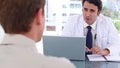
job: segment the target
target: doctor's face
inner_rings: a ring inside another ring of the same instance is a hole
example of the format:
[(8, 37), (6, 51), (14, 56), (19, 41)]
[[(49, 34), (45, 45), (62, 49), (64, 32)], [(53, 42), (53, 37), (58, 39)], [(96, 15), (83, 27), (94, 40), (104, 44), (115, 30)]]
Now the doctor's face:
[(100, 13), (100, 11), (98, 11), (98, 7), (95, 5), (86, 1), (85, 0), (83, 7), (82, 12), (83, 10), (83, 15), (84, 19), (87, 24), (92, 25), (95, 21), (97, 17)]

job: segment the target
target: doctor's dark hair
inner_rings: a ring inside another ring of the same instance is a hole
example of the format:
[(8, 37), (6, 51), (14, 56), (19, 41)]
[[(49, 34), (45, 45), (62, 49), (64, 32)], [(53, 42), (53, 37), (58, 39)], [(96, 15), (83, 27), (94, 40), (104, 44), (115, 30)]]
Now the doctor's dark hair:
[(44, 17), (44, 10), (45, 0), (0, 0), (0, 23), (2, 26), (6, 34), (7, 33), (13, 34), (18, 33), (22, 33), (27, 32), (31, 29), (31, 25), (35, 16), (38, 11), (38, 9), (42, 9), (43, 11), (42, 13)]
[(84, 5), (85, 1), (89, 2), (89, 3), (93, 4), (98, 7), (98, 10), (101, 11), (102, 9), (102, 1), (100, 0), (82, 0), (82, 7)]

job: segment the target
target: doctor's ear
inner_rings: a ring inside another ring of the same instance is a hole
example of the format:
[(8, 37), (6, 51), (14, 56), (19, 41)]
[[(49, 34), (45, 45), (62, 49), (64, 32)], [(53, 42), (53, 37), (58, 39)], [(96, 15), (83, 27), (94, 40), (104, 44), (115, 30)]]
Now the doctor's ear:
[(99, 16), (101, 12), (100, 9), (97, 13), (98, 17)]

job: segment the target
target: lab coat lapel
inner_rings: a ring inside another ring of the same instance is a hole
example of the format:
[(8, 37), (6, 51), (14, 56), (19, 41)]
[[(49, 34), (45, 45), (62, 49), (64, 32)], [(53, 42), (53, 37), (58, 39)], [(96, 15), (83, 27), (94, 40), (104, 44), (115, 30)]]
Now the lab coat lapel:
[[(77, 34), (80, 34), (78, 36), (84, 36), (84, 23), (85, 23), (83, 19), (83, 16), (80, 16), (78, 17), (78, 23), (77, 23), (78, 24), (77, 27), (79, 28), (75, 30), (79, 30), (77, 31), (78, 33)], [(82, 18), (79, 18), (82, 17)], [(77, 36), (77, 35), (76, 36)]]
[[(96, 31), (96, 45), (101, 46), (99, 47), (103, 47), (101, 45), (101, 43), (102, 45), (101, 40), (102, 42), (101, 37), (103, 33), (101, 32), (102, 28), (101, 29), (102, 25), (102, 21), (99, 19), (97, 20)], [(99, 18), (99, 17), (98, 16), (98, 18)], [(99, 41), (98, 42), (98, 40), (99, 40)]]

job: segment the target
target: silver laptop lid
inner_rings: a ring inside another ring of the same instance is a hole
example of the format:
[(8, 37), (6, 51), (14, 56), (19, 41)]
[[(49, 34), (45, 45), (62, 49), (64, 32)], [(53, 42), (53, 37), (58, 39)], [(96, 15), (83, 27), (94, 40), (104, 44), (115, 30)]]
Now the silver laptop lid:
[(48, 55), (60, 57), (65, 57), (71, 60), (85, 60), (85, 40), (86, 42), (85, 37), (69, 37), (55, 36), (43, 36), (43, 50), (45, 55)]

